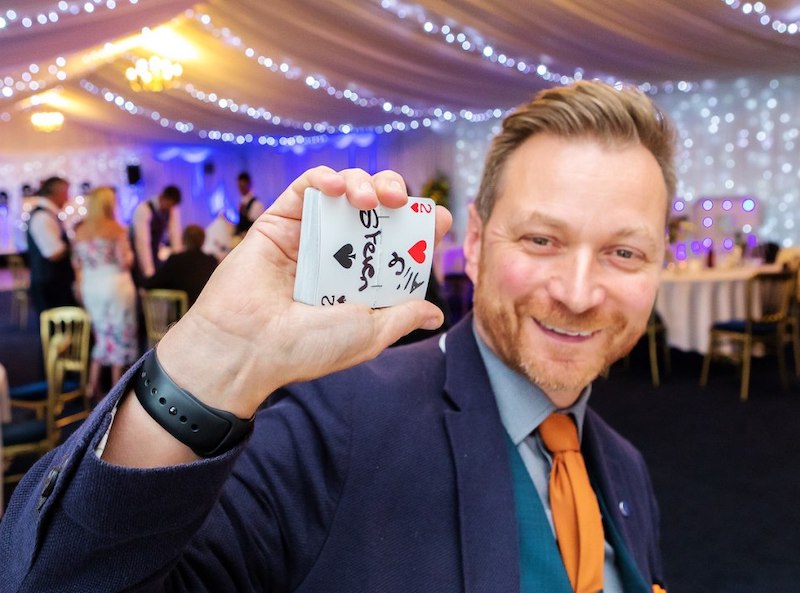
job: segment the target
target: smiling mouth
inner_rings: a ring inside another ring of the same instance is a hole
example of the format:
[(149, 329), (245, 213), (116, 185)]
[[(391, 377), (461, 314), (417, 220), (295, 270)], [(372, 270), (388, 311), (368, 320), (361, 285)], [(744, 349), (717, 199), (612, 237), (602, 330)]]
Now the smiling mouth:
[(584, 338), (591, 337), (595, 332), (590, 330), (580, 331), (575, 331), (548, 325), (544, 322), (539, 320), (535, 321), (544, 329), (548, 331), (562, 336), (574, 338)]

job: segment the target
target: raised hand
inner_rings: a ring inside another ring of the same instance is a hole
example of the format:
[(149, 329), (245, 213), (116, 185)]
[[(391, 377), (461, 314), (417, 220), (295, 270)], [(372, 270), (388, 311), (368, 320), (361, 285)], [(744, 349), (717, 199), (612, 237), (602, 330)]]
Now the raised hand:
[[(386, 309), (372, 310), (365, 305), (347, 304), (328, 308), (316, 307), (294, 302), (292, 298), (299, 241), (303, 192), (311, 185), (330, 195), (345, 194), (353, 205), (362, 209), (371, 209), (381, 202), (390, 207), (401, 207), (407, 199), (404, 181), (397, 173), (386, 171), (373, 175), (355, 169), (336, 172), (326, 167), (317, 167), (300, 176), (255, 223), (241, 244), (224, 259), (194, 306), (159, 344), (158, 355), (163, 367), (177, 383), (210, 405), (231, 411), (242, 417), (248, 417), (274, 389), (290, 382), (318, 377), (356, 364), (375, 356), (403, 335), (419, 327), (433, 329), (442, 323), (442, 314), (436, 307), (424, 301), (414, 301)], [(444, 235), (452, 219), (445, 209), (437, 211), (437, 240)]]

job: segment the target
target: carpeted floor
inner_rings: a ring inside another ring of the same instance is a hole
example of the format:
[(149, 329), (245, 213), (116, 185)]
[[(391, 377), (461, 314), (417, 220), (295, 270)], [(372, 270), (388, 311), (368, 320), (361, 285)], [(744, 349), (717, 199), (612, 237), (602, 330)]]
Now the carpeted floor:
[[(800, 382), (794, 380), (789, 394), (781, 391), (774, 359), (758, 360), (754, 368), (749, 403), (738, 402), (738, 378), (732, 367), (713, 367), (709, 387), (698, 388), (701, 356), (673, 351), (673, 371), (657, 389), (651, 386), (645, 349), (637, 347), (631, 355), (629, 368), (618, 362), (607, 379), (596, 381), (591, 405), (641, 450), (649, 464), (662, 512), (662, 543), (670, 593), (796, 593), (800, 588), (800, 448), (797, 442), (800, 424)], [(0, 292), (0, 360), (7, 368), (11, 386), (42, 380), (38, 333), (34, 318), (23, 331), (9, 323), (9, 292)]]

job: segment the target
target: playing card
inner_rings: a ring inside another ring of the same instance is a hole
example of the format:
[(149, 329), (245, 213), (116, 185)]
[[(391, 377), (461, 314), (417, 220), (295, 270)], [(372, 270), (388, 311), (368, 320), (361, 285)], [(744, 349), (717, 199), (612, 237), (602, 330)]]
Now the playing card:
[(431, 199), (411, 197), (404, 207), (396, 209), (384, 208), (382, 212), (383, 240), (381, 246), (382, 255), (380, 276), (382, 287), (379, 293), (378, 306), (390, 306), (414, 298), (424, 299), (430, 274), (433, 255), (433, 237), (435, 222), (435, 205)]
[(412, 299), (424, 299), (431, 268), (435, 223), (434, 203), (428, 198), (411, 198), (404, 207), (396, 209), (380, 206), (372, 210), (357, 210), (343, 197), (335, 198), (324, 195), (316, 189), (307, 189), (305, 194), (294, 296), (295, 300), (313, 305), (330, 306), (347, 302), (364, 303), (374, 308), (394, 305)]

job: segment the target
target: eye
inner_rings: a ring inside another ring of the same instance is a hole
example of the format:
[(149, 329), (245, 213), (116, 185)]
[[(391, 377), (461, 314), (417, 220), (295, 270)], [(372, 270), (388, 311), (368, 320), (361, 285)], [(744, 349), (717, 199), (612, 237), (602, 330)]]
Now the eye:
[(623, 259), (633, 259), (636, 255), (633, 251), (628, 249), (619, 248), (615, 250), (615, 255)]
[(540, 236), (532, 236), (527, 238), (527, 240), (535, 245), (542, 246), (547, 246), (551, 244), (550, 239)]

